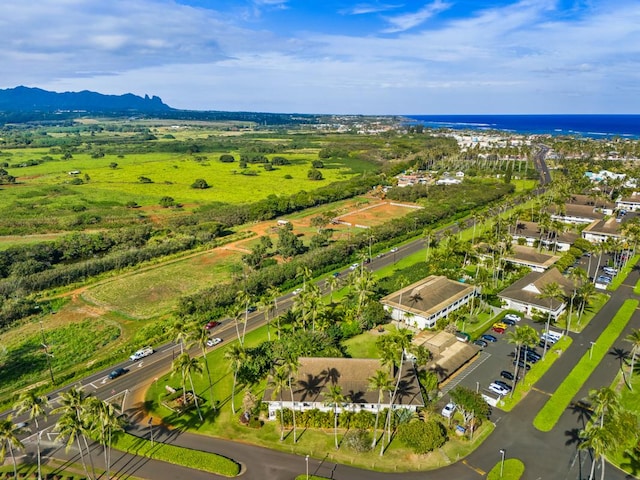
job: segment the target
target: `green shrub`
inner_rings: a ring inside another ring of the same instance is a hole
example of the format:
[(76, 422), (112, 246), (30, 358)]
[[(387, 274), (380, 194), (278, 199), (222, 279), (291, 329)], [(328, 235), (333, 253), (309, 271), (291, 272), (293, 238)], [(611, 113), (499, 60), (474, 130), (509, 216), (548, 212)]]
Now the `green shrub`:
[(361, 453), (371, 450), (372, 446), (372, 436), (367, 430), (361, 429), (351, 430), (346, 433), (343, 438), (343, 444), (348, 448), (356, 452)]
[(408, 447), (412, 448), (415, 453), (420, 454), (425, 454), (445, 444), (447, 438), (445, 427), (439, 422), (434, 420), (430, 420), (425, 422), (421, 421), (415, 421), (400, 425), (398, 429), (398, 438)]

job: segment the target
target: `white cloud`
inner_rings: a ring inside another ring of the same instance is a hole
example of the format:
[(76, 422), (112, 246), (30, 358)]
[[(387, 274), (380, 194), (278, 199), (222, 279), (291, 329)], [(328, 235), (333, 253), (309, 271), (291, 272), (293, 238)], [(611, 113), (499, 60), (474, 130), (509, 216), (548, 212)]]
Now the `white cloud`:
[(420, 25), (430, 18), (439, 13), (446, 10), (451, 7), (451, 4), (440, 0), (434, 0), (433, 3), (425, 5), (425, 6), (416, 12), (403, 14), (392, 17), (386, 17), (386, 19), (392, 26), (384, 31), (387, 33), (392, 33), (406, 31)]

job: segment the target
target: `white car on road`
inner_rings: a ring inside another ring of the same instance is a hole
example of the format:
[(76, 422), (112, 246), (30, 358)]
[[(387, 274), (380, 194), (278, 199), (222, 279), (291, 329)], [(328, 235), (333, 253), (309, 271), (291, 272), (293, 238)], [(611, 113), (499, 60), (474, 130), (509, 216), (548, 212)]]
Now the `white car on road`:
[(518, 315), (510, 313), (510, 314), (505, 315), (504, 319), (511, 320), (518, 322), (521, 320), (521, 317)]
[(222, 339), (218, 337), (217, 337), (207, 340), (206, 344), (208, 347), (212, 347), (217, 345), (221, 343), (222, 341)]

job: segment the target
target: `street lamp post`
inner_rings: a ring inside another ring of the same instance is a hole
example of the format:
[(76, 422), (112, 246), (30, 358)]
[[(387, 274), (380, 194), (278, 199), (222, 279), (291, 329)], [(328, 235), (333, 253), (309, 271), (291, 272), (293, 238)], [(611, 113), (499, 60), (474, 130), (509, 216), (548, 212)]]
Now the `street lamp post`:
[(152, 423), (153, 419), (151, 416), (148, 421), (148, 425), (150, 429), (150, 437), (151, 445), (153, 448), (154, 444), (153, 430)]
[(593, 348), (595, 344), (595, 343), (596, 342), (592, 341), (590, 343), (590, 348), (589, 359), (591, 360), (592, 358)]
[(48, 348), (45, 337), (44, 329), (42, 320), (40, 320), (40, 327), (42, 338), (42, 345), (47, 362), (48, 367), (50, 375), (52, 385), (55, 385), (55, 382), (52, 369), (51, 362), (51, 357), (53, 357), (53, 354), (49, 353)]
[(479, 393), (479, 381), (476, 381), (476, 393)]
[(505, 449), (500, 449), (499, 451), (501, 455), (501, 459), (500, 474), (500, 478), (504, 477), (503, 476), (503, 471), (505, 456)]
[(306, 463), (306, 479), (309, 480), (309, 455), (306, 455), (305, 459)]

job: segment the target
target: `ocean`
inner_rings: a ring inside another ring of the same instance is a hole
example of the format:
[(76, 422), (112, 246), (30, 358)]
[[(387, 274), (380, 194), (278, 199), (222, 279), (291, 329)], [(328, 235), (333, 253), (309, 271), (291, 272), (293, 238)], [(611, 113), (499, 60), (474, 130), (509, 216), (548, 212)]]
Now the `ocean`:
[(610, 114), (590, 115), (579, 115), (575, 114), (565, 115), (554, 115), (407, 115), (403, 117), (410, 119), (409, 124), (422, 124), (426, 127), (433, 128), (445, 128), (459, 130), (497, 130), (522, 134), (542, 134), (558, 136), (571, 136), (591, 138), (606, 138), (617, 137), (633, 139), (640, 138), (640, 115), (633, 114), (627, 115)]

